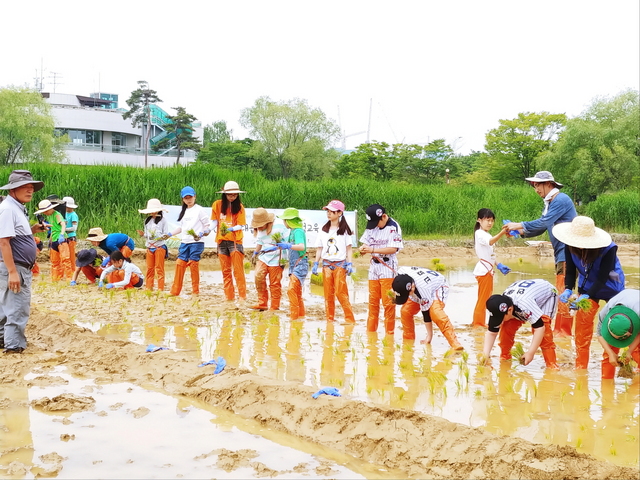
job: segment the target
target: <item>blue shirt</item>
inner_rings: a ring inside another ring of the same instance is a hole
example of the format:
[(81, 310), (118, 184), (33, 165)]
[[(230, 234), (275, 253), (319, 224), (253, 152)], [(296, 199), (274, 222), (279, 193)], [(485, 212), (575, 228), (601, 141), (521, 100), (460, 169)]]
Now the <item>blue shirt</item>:
[(133, 251), (135, 246), (133, 241), (128, 235), (120, 233), (114, 233), (107, 235), (107, 238), (99, 243), (99, 245), (109, 256), (115, 251), (119, 251), (122, 247), (126, 245)]
[(552, 233), (553, 226), (561, 223), (570, 222), (577, 216), (574, 204), (569, 196), (563, 193), (558, 193), (550, 202), (548, 210), (546, 214), (542, 215), (539, 219), (527, 222), (522, 222), (524, 232), (523, 237), (534, 237), (542, 234), (547, 231), (554, 250), (555, 263), (564, 262), (565, 258), (564, 244), (554, 237)]
[[(77, 223), (76, 224), (76, 228), (77, 228), (79, 220), (79, 218), (76, 212), (72, 211), (73, 212), (67, 212), (65, 216), (66, 220), (66, 229), (73, 228), (73, 222)], [(76, 238), (76, 234), (77, 230), (71, 231), (67, 230), (66, 234), (67, 238)]]

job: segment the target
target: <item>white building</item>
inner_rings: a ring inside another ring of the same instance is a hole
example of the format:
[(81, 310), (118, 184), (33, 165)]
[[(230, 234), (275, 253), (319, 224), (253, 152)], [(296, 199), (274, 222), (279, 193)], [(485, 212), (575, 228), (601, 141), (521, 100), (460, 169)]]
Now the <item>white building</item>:
[[(88, 96), (52, 93), (41, 93), (47, 102), (51, 105), (57, 132), (69, 135), (70, 142), (65, 147), (68, 163), (86, 165), (106, 164), (145, 167), (144, 144), (145, 129), (141, 126), (133, 127), (130, 119), (126, 120), (121, 117), (125, 110), (118, 108), (118, 95), (101, 93)], [(150, 145), (147, 162), (147, 166), (171, 166), (175, 164), (177, 154), (174, 146), (156, 153), (150, 148), (161, 139), (167, 136), (164, 126), (168, 121), (167, 113), (153, 104), (151, 114)], [(182, 151), (180, 161), (183, 165), (193, 162), (195, 158), (195, 151)], [(203, 139), (203, 131), (200, 121), (194, 125), (194, 136)]]

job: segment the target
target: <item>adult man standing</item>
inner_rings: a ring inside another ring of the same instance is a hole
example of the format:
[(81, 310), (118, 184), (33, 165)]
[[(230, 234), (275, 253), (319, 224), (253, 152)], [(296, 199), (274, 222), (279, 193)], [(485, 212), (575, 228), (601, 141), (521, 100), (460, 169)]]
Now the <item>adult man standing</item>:
[[(556, 281), (556, 287), (560, 292), (564, 290), (565, 284), (564, 280), (565, 274), (565, 244), (556, 239), (552, 232), (553, 225), (572, 221), (577, 215), (573, 202), (569, 196), (559, 191), (564, 185), (557, 182), (549, 171), (540, 171), (534, 176), (526, 179), (544, 201), (544, 207), (541, 217), (536, 220), (521, 223), (513, 222), (507, 224), (504, 228), (508, 230), (518, 230), (522, 236), (528, 238), (540, 235), (547, 231), (554, 250)], [(571, 336), (573, 318), (569, 313), (567, 304), (561, 303), (558, 307), (555, 323), (554, 334), (558, 336)]]
[(0, 205), (0, 344), (6, 353), (21, 353), (27, 346), (25, 331), (30, 312), (32, 268), (36, 260), (37, 250), (32, 233), (43, 232), (45, 227), (39, 223), (30, 226), (27, 212), (24, 205), (32, 199), (33, 193), (42, 189), (45, 183), (39, 181), (34, 181), (30, 172), (26, 170), (15, 170), (10, 174), (8, 184), (0, 187), (0, 190), (9, 190), (9, 194)]

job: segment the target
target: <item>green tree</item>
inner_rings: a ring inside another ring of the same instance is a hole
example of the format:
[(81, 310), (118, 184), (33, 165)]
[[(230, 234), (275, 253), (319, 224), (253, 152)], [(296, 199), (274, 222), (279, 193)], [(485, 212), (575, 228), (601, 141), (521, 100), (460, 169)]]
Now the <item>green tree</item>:
[(199, 151), (197, 159), (200, 162), (209, 163), (223, 168), (236, 169), (246, 169), (248, 168), (262, 170), (262, 164), (260, 159), (253, 156), (252, 151), (254, 140), (246, 137), (244, 140), (224, 141), (209, 142)]
[(210, 143), (229, 142), (233, 141), (232, 134), (232, 130), (228, 129), (226, 121), (222, 120), (221, 121), (217, 121), (210, 125), (206, 125), (204, 128), (203, 137), (203, 145), (206, 146)]
[(489, 131), (486, 135), (485, 149), (489, 157), (487, 166), (490, 171), (491, 177), (500, 182), (509, 182), (520, 181), (524, 178), (533, 175), (536, 171), (536, 158), (543, 152), (549, 149), (566, 123), (566, 114), (551, 114), (547, 112), (535, 113), (519, 113), (517, 118), (509, 120), (499, 120), (500, 126)]
[(17, 162), (40, 161), (59, 161), (65, 157), (63, 146), (67, 141), (67, 137), (58, 138), (55, 134), (55, 125), (50, 105), (44, 100), (39, 92), (24, 87), (7, 87), (0, 89), (0, 165), (9, 165)]
[(604, 192), (639, 187), (640, 153), (640, 110), (639, 91), (627, 90), (611, 98), (605, 97), (596, 98), (586, 110), (578, 116), (569, 120), (565, 129), (552, 149), (544, 154), (541, 159), (541, 165), (553, 172), (556, 178), (571, 187), (576, 200), (591, 201)]
[(182, 150), (189, 150), (200, 151), (201, 145), (198, 138), (193, 136), (194, 129), (193, 124), (198, 118), (186, 112), (185, 108), (180, 106), (173, 109), (177, 112), (174, 116), (168, 116), (170, 123), (166, 123), (164, 127), (168, 135), (158, 142), (154, 147), (155, 151), (171, 146), (175, 146), (177, 152), (176, 163), (178, 166)]
[(159, 98), (156, 91), (149, 88), (148, 82), (143, 80), (137, 82), (139, 86), (137, 90), (132, 91), (130, 98), (125, 101), (130, 109), (122, 115), (125, 120), (130, 118), (134, 127), (147, 125), (147, 130), (145, 134), (144, 148), (145, 160), (145, 169), (148, 165), (148, 153), (149, 135), (151, 124), (151, 120), (150, 105), (162, 102)]
[(259, 140), (260, 145), (253, 145), (256, 152), (260, 149), (276, 163), (277, 176), (283, 178), (300, 177), (302, 169), (307, 174), (314, 168), (321, 168), (320, 174), (324, 175), (328, 173), (335, 155), (330, 148), (331, 144), (339, 135), (339, 128), (332, 120), (328, 119), (322, 110), (310, 107), (306, 100), (294, 99), (287, 102), (274, 102), (268, 97), (264, 96), (257, 99), (254, 106), (242, 110), (240, 124)]

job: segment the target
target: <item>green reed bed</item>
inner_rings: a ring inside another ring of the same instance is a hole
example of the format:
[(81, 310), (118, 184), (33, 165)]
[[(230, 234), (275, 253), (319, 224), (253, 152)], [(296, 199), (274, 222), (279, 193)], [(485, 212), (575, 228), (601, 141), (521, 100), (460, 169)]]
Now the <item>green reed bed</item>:
[[(138, 238), (134, 230), (141, 228), (143, 217), (137, 210), (145, 207), (148, 198), (157, 198), (165, 204), (180, 205), (180, 190), (187, 184), (196, 189), (199, 204), (207, 207), (220, 197), (219, 191), (227, 180), (234, 179), (246, 193), (241, 196), (245, 207), (320, 209), (330, 200), (336, 198), (344, 202), (349, 210), (358, 210), (358, 230), (362, 233), (366, 223), (364, 212), (367, 206), (373, 203), (379, 203), (386, 207), (389, 214), (399, 222), (406, 237), (415, 238), (454, 236), (472, 238), (477, 210), (484, 207), (492, 209), (496, 215), (495, 234), (504, 219), (520, 221), (538, 218), (542, 209), (542, 202), (532, 189), (524, 184), (495, 186), (477, 185), (464, 186), (444, 185), (421, 185), (360, 179), (329, 179), (314, 181), (285, 180), (271, 181), (252, 171), (232, 171), (199, 164), (183, 167), (141, 169), (132, 167), (59, 165), (38, 163), (24, 166), (32, 171), (35, 178), (45, 181), (46, 187), (34, 196), (34, 201), (29, 204), (29, 212), (36, 210), (38, 201), (50, 194), (74, 197), (79, 207), (77, 211), (80, 217), (79, 235), (82, 239), (90, 227), (99, 226), (106, 232), (123, 232)], [(597, 225), (614, 232), (637, 232), (640, 215), (637, 194), (630, 192), (619, 192), (613, 195), (605, 195), (587, 206), (587, 214), (593, 215)], [(4, 166), (0, 171), (0, 178), (6, 179), (12, 168)]]

